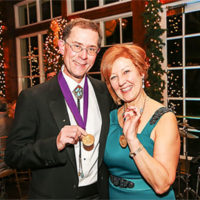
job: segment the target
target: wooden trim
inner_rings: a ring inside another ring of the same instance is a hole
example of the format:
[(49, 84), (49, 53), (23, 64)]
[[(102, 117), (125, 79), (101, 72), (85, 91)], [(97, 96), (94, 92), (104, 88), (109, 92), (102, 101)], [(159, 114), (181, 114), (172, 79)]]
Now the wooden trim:
[(21, 35), (28, 34), (26, 35), (36, 32), (40, 32), (46, 30), (48, 30), (51, 22), (51, 20), (49, 21), (38, 24), (22, 28), (20, 28), (16, 29), (15, 33), (15, 37), (17, 37)]
[(133, 42), (138, 45), (144, 48), (145, 31), (144, 24), (143, 19), (144, 21), (142, 14), (144, 13), (145, 7), (145, 1), (134, 1), (132, 4), (133, 20)]
[(170, 3), (178, 1), (181, 1), (179, 0), (160, 0), (161, 3), (164, 4)]
[(61, 0), (61, 14), (62, 16), (66, 16), (67, 14), (67, 1), (65, 0), (66, 1)]

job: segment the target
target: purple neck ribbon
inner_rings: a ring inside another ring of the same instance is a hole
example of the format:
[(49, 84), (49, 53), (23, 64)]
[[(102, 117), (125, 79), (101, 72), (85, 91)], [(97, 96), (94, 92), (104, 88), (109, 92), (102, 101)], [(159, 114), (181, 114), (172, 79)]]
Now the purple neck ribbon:
[(83, 114), (84, 115), (82, 119), (82, 117), (75, 102), (68, 85), (61, 71), (60, 71), (58, 75), (58, 81), (63, 95), (77, 123), (81, 128), (85, 129), (86, 127), (87, 118), (88, 112), (88, 85), (87, 76), (85, 77), (84, 90), (83, 108), (84, 109)]

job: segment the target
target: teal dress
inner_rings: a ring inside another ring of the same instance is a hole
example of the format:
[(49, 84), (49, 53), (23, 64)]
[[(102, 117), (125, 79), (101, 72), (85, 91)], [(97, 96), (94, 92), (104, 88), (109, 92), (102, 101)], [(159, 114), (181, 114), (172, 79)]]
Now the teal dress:
[[(145, 180), (140, 173), (133, 159), (129, 157), (129, 147), (122, 148), (119, 143), (119, 138), (122, 133), (122, 129), (119, 124), (117, 114), (117, 108), (110, 113), (110, 127), (107, 139), (104, 157), (104, 160), (109, 169), (110, 174), (124, 179), (130, 181), (134, 183), (134, 187), (132, 188), (116, 186), (111, 182), (111, 179), (109, 179), (109, 199), (130, 199), (141, 200), (152, 199), (150, 200), (162, 199), (175, 200), (174, 191), (170, 187), (169, 191), (162, 195), (157, 195), (151, 187)], [(163, 114), (170, 111), (168, 108), (162, 107), (156, 111), (143, 130), (139, 135), (138, 133), (138, 138), (148, 153), (153, 156), (154, 141), (150, 137), (152, 131)]]

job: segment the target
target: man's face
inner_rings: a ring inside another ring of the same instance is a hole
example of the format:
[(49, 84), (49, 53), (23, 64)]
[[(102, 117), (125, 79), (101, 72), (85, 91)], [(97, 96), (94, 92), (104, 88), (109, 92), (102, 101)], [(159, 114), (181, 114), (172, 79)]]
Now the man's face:
[[(66, 40), (67, 43), (63, 43), (64, 47), (64, 51), (63, 53), (65, 66), (64, 73), (79, 83), (87, 72), (90, 70), (94, 63), (96, 58), (96, 54), (94, 55), (89, 55), (86, 49), (84, 49), (90, 47), (98, 49), (98, 41), (99, 37), (97, 32), (94, 31), (89, 29), (85, 29), (78, 27), (73, 27), (69, 36)], [(83, 50), (79, 52), (75, 52), (71, 49), (70, 45), (80, 45), (83, 49)]]

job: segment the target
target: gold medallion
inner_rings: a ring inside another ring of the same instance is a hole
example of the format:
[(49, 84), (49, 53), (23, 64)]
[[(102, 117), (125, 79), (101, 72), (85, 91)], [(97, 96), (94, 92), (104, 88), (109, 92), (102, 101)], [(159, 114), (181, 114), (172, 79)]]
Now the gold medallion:
[(87, 135), (82, 137), (83, 147), (87, 150), (89, 151), (93, 149), (94, 145), (95, 137), (93, 135), (89, 134), (87, 134)]
[(124, 134), (120, 136), (119, 141), (120, 144), (122, 148), (126, 148), (127, 144), (127, 141), (124, 135)]

